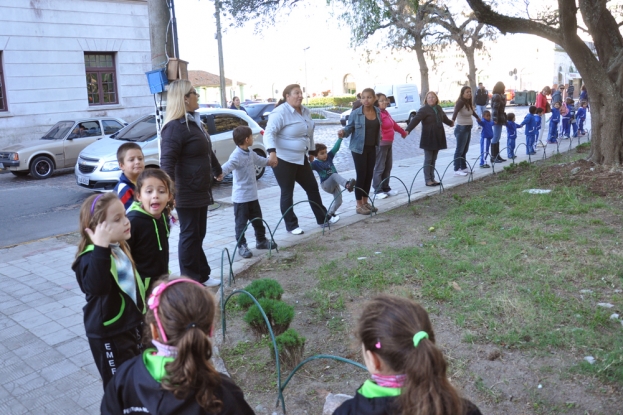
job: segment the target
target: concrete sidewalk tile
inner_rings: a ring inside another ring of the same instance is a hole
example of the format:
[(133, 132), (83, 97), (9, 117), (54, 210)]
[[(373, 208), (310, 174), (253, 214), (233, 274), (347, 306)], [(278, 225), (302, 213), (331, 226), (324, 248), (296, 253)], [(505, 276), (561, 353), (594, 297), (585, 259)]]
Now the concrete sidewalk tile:
[[(18, 319), (13, 317), (18, 323), (29, 330), (44, 324), (51, 322), (51, 319), (44, 315), (31, 308), (19, 314), (25, 317)], [(28, 317), (25, 316), (31, 315)]]
[(3, 265), (0, 269), (0, 274), (2, 274), (13, 279), (23, 277), (27, 275), (32, 274), (28, 271), (18, 267), (9, 265)]
[(81, 295), (76, 294), (70, 291), (71, 295), (66, 298), (57, 301), (61, 304), (62, 304), (67, 307), (78, 304), (84, 305), (85, 301), (84, 297)]
[(9, 391), (10, 395), (14, 397), (18, 397), (40, 387), (44, 386), (48, 382), (37, 373), (38, 372), (34, 372), (11, 382), (5, 382), (3, 385), (5, 389)]
[(6, 319), (14, 322), (15, 324), (7, 326), (6, 328), (2, 330), (2, 344), (6, 346), (7, 341), (11, 338), (21, 336), (29, 332), (28, 330), (13, 320), (10, 319)]
[(76, 296), (70, 291), (65, 289), (61, 289), (63, 290), (59, 292), (51, 295), (52, 298), (60, 303), (60, 301), (61, 301), (68, 298), (73, 298)]
[(15, 399), (11, 399), (5, 402), (0, 402), (0, 413), (4, 414), (19, 415), (28, 413), (28, 409), (18, 401)]
[(66, 317), (75, 314), (71, 309), (64, 305), (57, 302), (56, 304), (62, 305), (61, 306), (61, 308), (58, 308), (54, 310), (47, 312), (46, 315), (55, 321)]
[(12, 364), (0, 367), (0, 377), (2, 380), (3, 384), (5, 383), (14, 381), (20, 378), (31, 374), (36, 371), (27, 365), (20, 361)]
[(57, 351), (67, 358), (71, 357), (86, 351), (90, 353), (90, 349), (88, 343), (86, 339), (80, 338), (75, 338), (63, 343), (56, 346), (55, 349)]
[(63, 308), (64, 306), (56, 301), (55, 299), (52, 299), (52, 302), (44, 304), (39, 305), (35, 305), (34, 308), (36, 310), (43, 314), (49, 315), (50, 312)]
[(99, 375), (95, 378), (85, 371), (81, 370), (70, 374), (61, 379), (63, 380), (54, 382), (54, 385), (57, 391), (57, 394), (61, 394), (63, 395), (74, 392), (76, 390), (75, 385), (80, 385), (81, 387), (85, 387), (93, 384), (97, 384), (98, 388), (103, 392), (102, 382)]
[(11, 299), (11, 300), (0, 302), (0, 312), (3, 313), (8, 309), (12, 309), (14, 307), (18, 306), (23, 305), (23, 302), (17, 299)]
[(36, 412), (43, 414), (59, 414), (61, 413), (65, 415), (81, 414), (85, 414), (85, 409), (81, 407), (70, 399), (69, 400), (69, 396), (59, 396), (54, 400), (36, 408)]
[(53, 349), (50, 349), (48, 345), (48, 347), (45, 351), (26, 360), (26, 363), (32, 368), (37, 371), (40, 371), (54, 364), (62, 362), (66, 360), (65, 356)]
[(80, 323), (70, 327), (66, 330), (68, 330), (76, 336), (84, 341), (88, 343), (86, 336), (86, 333), (82, 319)]
[(39, 338), (64, 329), (65, 327), (54, 321), (50, 321), (50, 322), (34, 328), (30, 329), (31, 332)]
[(99, 383), (92, 383), (84, 387), (77, 390), (73, 391), (68, 394), (71, 400), (83, 408), (86, 408), (92, 405), (101, 403), (102, 398), (103, 394), (103, 389), (102, 384), (98, 382)]
[(72, 339), (76, 337), (75, 333), (68, 329), (64, 329), (41, 337), (41, 339), (49, 345), (54, 346), (65, 341)]
[(45, 297), (42, 293), (35, 291), (30, 294), (24, 295), (19, 298), (22, 302), (27, 304), (44, 298)]
[(77, 313), (72, 310), (71, 309), (72, 313), (64, 317), (55, 319), (55, 322), (65, 328), (70, 328), (74, 326), (79, 324), (83, 324), (83, 314), (80, 309), (80, 313)]
[(87, 365), (92, 364), (93, 364), (93, 356), (91, 350), (89, 349), (76, 354), (75, 355), (68, 358), (68, 360), (75, 364), (77, 366), (81, 368), (82, 368)]
[(20, 397), (20, 401), (26, 403), (27, 406), (32, 413), (41, 413), (39, 409), (42, 406), (50, 403), (54, 401), (57, 397), (54, 386), (48, 381), (48, 382), (38, 388), (33, 390), (26, 393)]
[(50, 365), (42, 369), (40, 373), (43, 378), (50, 382), (54, 382), (72, 373), (79, 372), (80, 368), (74, 364), (64, 359), (63, 361)]
[(28, 363), (28, 362), (32, 357), (40, 354), (46, 351), (53, 352), (45, 343), (38, 338), (34, 338), (32, 342), (27, 343), (18, 348), (13, 350), (13, 353), (18, 356), (24, 361)]

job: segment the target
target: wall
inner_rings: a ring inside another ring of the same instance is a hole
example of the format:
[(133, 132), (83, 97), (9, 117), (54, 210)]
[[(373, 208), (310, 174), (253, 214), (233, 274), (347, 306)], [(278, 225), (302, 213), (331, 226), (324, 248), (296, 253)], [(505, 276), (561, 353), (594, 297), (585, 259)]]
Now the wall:
[[(114, 116), (129, 122), (140, 116), (153, 110), (153, 98), (148, 88), (145, 73), (151, 69), (147, 0), (0, 0), (0, 49), (2, 56), (8, 112), (0, 112), (0, 147), (40, 137), (50, 126), (62, 119)], [(84, 52), (116, 52), (115, 58), (119, 104), (96, 106), (88, 106), (84, 60)]]

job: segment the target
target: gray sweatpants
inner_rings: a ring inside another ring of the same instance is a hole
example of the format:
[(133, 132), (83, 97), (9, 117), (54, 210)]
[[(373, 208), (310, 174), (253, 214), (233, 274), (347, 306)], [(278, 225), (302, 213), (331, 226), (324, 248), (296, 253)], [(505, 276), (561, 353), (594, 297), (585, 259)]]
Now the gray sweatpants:
[(334, 200), (330, 205), (328, 212), (329, 215), (333, 215), (342, 204), (342, 189), (348, 181), (337, 173), (332, 173), (328, 179), (321, 183), (322, 189), (327, 192), (333, 194)]
[(384, 192), (389, 192), (391, 188), (389, 184), (392, 166), (393, 165), (392, 152), (392, 145), (386, 145), (384, 146), (377, 146), (376, 155), (376, 159), (373, 177), (373, 187), (377, 193)]

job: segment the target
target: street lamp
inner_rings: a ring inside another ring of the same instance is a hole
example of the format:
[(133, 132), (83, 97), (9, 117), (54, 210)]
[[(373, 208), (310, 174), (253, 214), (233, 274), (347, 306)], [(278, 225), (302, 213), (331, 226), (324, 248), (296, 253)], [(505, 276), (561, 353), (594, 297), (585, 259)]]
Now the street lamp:
[(307, 47), (303, 49), (304, 53), (304, 58), (305, 78), (305, 91), (306, 105), (308, 105), (308, 92), (309, 94), (308, 86), (308, 82), (306, 64), (306, 51), (311, 47)]

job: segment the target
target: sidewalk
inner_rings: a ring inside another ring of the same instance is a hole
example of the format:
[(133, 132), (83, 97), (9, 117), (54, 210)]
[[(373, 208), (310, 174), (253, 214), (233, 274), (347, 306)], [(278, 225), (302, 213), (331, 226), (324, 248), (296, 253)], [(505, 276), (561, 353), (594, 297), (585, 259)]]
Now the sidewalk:
[[(0, 353), (2, 357), (0, 393), (0, 413), (13, 414), (31, 413), (98, 414), (102, 395), (101, 381), (88, 346), (82, 322), (82, 307), (85, 301), (70, 267), (78, 247), (73, 243), (63, 242), (63, 238), (53, 237), (0, 250), (0, 283), (3, 288), (0, 294)], [(233, 253), (234, 246), (234, 216), (230, 198), (218, 200), (222, 206), (208, 215), (208, 234), (203, 245), (215, 278), (220, 276), (221, 250), (226, 247)], [(283, 221), (275, 233), (275, 239), (281, 248), (301, 243), (322, 231), (317, 224), (308, 203), (296, 205), (295, 210), (305, 234), (297, 236), (286, 233)], [(260, 191), (260, 200), (265, 219), (273, 231), (281, 216), (279, 206), (280, 188), (272, 187)], [(338, 212), (342, 219), (327, 232), (340, 232), (340, 228), (368, 217), (356, 214), (354, 193), (345, 192), (343, 205)], [(423, 156), (395, 162), (391, 175), (398, 176), (409, 188), (417, 171), (422, 167)], [(392, 188), (400, 191), (399, 195), (375, 202), (379, 214), (407, 203), (407, 193), (399, 180), (391, 179)], [(421, 172), (413, 183), (412, 200), (439, 192), (439, 187), (426, 187)], [(177, 253), (179, 227), (173, 227), (170, 238), (171, 256), (170, 268), (174, 274), (180, 274)], [(255, 251), (252, 230), (246, 233), (249, 245), (256, 257), (248, 260), (236, 258), (234, 264), (235, 273), (254, 263), (263, 251)], [(491, 169), (479, 169), (475, 160), (480, 151), (478, 144), (473, 144), (469, 150), (467, 159), (474, 164), (473, 178), (477, 179), (493, 173)], [(452, 161), (454, 148), (439, 152), (437, 167), (440, 176)], [(446, 189), (466, 183), (469, 177), (454, 177), (451, 165), (442, 181)], [(304, 192), (297, 185), (294, 201), (306, 200)], [(324, 203), (328, 208), (333, 198), (321, 190)], [(569, 140), (562, 140), (561, 153), (569, 147)], [(540, 148), (532, 160), (540, 160), (544, 150)], [(521, 154), (514, 162), (527, 161), (527, 156)], [(347, 178), (355, 176), (354, 171), (340, 173)], [(499, 171), (511, 162), (497, 165)], [(479, 142), (473, 131), (472, 142)], [(557, 149), (550, 147), (548, 157)], [(519, 152), (526, 153), (523, 145)]]

